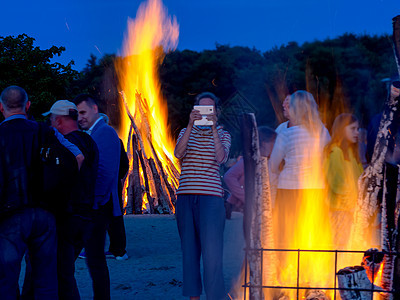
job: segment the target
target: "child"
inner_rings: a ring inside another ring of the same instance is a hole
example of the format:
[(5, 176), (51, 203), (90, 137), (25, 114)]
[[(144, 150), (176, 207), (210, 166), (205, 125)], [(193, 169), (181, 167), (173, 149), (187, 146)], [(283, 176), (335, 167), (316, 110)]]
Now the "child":
[[(226, 218), (230, 220), (232, 210), (237, 211), (243, 212), (245, 199), (244, 180), (245, 182), (244, 169), (244, 163), (243, 158), (240, 158), (226, 173), (224, 176), (224, 181), (229, 190), (230, 195), (225, 204), (226, 212)], [(266, 126), (259, 126), (258, 129), (259, 136), (260, 154), (261, 156), (269, 158), (273, 148), (277, 134), (274, 130)], [(275, 184), (270, 176), (271, 190), (271, 196), (274, 197), (274, 192), (275, 190), (273, 186)]]
[(350, 230), (348, 229), (352, 222), (358, 194), (357, 182), (359, 177), (363, 171), (363, 167), (359, 156), (358, 145), (359, 124), (357, 118), (351, 114), (345, 113), (336, 117), (332, 127), (332, 137), (330, 142), (325, 148), (325, 156), (324, 167), (328, 188), (328, 195), (330, 203), (330, 209), (332, 221), (333, 233), (335, 240), (336, 246), (346, 246), (349, 239)]

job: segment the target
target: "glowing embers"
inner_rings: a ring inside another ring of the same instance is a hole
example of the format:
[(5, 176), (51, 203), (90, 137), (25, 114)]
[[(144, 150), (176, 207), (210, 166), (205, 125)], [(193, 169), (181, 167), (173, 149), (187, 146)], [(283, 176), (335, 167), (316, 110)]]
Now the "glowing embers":
[(121, 106), (122, 124), (119, 132), (127, 146), (130, 163), (129, 177), (124, 186), (129, 188), (125, 197), (126, 211), (130, 214), (134, 209), (135, 213), (149, 212), (174, 213), (175, 190), (178, 184), (179, 166), (173, 154), (175, 143), (169, 132), (167, 106), (161, 94), (157, 70), (165, 55), (164, 51), (176, 49), (179, 33), (179, 29), (176, 19), (168, 16), (165, 8), (160, 0), (150, 0), (139, 7), (135, 20), (129, 19), (127, 32), (125, 38), (122, 57), (116, 60), (116, 66), (121, 94)]

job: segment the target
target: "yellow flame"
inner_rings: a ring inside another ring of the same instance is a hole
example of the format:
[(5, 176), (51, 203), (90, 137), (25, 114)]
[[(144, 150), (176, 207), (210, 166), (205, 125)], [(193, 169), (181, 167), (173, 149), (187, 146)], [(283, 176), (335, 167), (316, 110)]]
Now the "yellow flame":
[[(176, 189), (176, 174), (171, 169), (179, 170), (179, 165), (173, 154), (175, 143), (169, 132), (167, 106), (160, 90), (160, 83), (158, 79), (158, 68), (165, 55), (165, 51), (174, 50), (178, 44), (179, 27), (175, 17), (169, 17), (165, 8), (160, 0), (150, 0), (140, 5), (135, 20), (128, 19), (128, 27), (124, 42), (122, 57), (116, 60), (116, 68), (118, 76), (120, 90), (124, 92), (126, 103), (137, 127), (143, 142), (140, 146), (144, 152), (145, 158), (153, 158), (157, 164), (155, 153), (166, 171), (169, 183)], [(122, 122), (119, 133), (125, 144), (127, 144), (131, 121), (122, 104), (121, 109)], [(152, 195), (156, 192), (151, 190)]]
[[(302, 169), (308, 170), (300, 180), (309, 188), (293, 195), (291, 199), (285, 199), (285, 204), (279, 206), (275, 219), (282, 216), (291, 224), (282, 224), (278, 219), (274, 222), (277, 240), (277, 248), (309, 250), (328, 250), (332, 249), (331, 226), (329, 220), (329, 211), (324, 190), (320, 188), (324, 175), (322, 171), (322, 151), (323, 147), (320, 142), (320, 137), (316, 135), (314, 145), (310, 145), (300, 156), (303, 158), (302, 163)], [(278, 254), (279, 258), (280, 270), (278, 270), (278, 280), (282, 286), (297, 286), (297, 269), (299, 266), (299, 285), (305, 287), (329, 287), (333, 285), (334, 279), (334, 255), (329, 253), (309, 252), (287, 252)], [(295, 290), (289, 291), (285, 293), (292, 299), (297, 298)]]
[[(279, 215), (279, 209), (284, 210), (285, 218), (291, 223), (283, 225), (274, 219), (274, 228), (277, 241), (276, 248), (280, 248), (308, 250), (349, 250), (366, 251), (362, 244), (356, 249), (351, 249), (350, 231), (353, 224), (353, 214), (357, 200), (357, 188), (351, 188), (351, 181), (355, 181), (354, 174), (346, 174), (348, 207), (344, 207), (350, 217), (338, 219), (338, 215), (332, 212), (329, 201), (328, 189), (303, 189), (296, 199), (284, 199), (289, 202), (275, 209)], [(299, 260), (297, 251), (278, 254), (279, 258), (278, 280), (279, 285), (297, 287), (297, 269), (299, 263), (299, 287), (320, 287), (333, 288), (335, 281), (335, 252), (301, 252)], [(302, 178), (303, 184), (313, 187), (326, 177), (323, 169), (321, 153), (320, 138), (316, 137), (314, 145), (309, 145), (302, 155), (302, 168), (311, 168), (310, 173)], [(337, 271), (342, 268), (361, 264), (363, 254), (338, 253)], [(296, 299), (296, 290), (288, 290), (284, 292), (291, 299)], [(370, 247), (376, 245), (372, 240), (365, 241)], [(328, 296), (333, 297), (333, 292), (325, 291)], [(304, 293), (300, 290), (300, 296)]]

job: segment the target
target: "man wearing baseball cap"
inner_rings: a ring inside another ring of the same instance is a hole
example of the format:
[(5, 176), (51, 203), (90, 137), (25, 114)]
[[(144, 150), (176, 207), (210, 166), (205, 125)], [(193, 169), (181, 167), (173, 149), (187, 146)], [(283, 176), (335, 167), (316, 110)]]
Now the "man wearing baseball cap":
[(70, 110), (75, 111), (77, 112), (77, 108), (75, 104), (67, 100), (57, 100), (52, 106), (49, 111), (42, 114), (43, 116), (47, 116), (51, 114), (56, 115), (64, 116), (68, 116), (70, 111)]
[(57, 218), (58, 247), (58, 269), (59, 291), (59, 299), (79, 299), (79, 293), (74, 275), (76, 255), (84, 248), (86, 249), (87, 264), (93, 281), (93, 285), (97, 285), (104, 281), (103, 276), (104, 272), (99, 272), (98, 267), (107, 262), (103, 261), (104, 253), (104, 247), (90, 241), (90, 238), (96, 229), (94, 225), (93, 218), (96, 212), (93, 208), (95, 196), (95, 186), (98, 168), (99, 155), (97, 146), (94, 140), (86, 133), (79, 130), (78, 125), (78, 110), (75, 104), (67, 100), (59, 100), (53, 104), (49, 112), (42, 115), (50, 115), (51, 125), (67, 138), (72, 143), (76, 145), (83, 152), (85, 159), (79, 172), (76, 184), (74, 187), (64, 215)]

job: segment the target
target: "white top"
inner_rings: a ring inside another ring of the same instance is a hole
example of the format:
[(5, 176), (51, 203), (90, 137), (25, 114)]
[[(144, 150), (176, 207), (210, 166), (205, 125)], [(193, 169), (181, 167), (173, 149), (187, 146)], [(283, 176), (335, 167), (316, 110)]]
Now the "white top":
[[(304, 126), (293, 126), (281, 131), (278, 135), (270, 158), (271, 168), (271, 172), (278, 176), (278, 189), (317, 189), (324, 188), (325, 184), (322, 172), (323, 149), (330, 140), (330, 136), (328, 131), (324, 126), (320, 136), (316, 137), (312, 136)], [(284, 167), (279, 174), (279, 166), (284, 160)]]
[(281, 131), (288, 128), (289, 121), (285, 121), (287, 122), (284, 122), (279, 125), (278, 126), (275, 130), (275, 131), (277, 134), (281, 133)]

